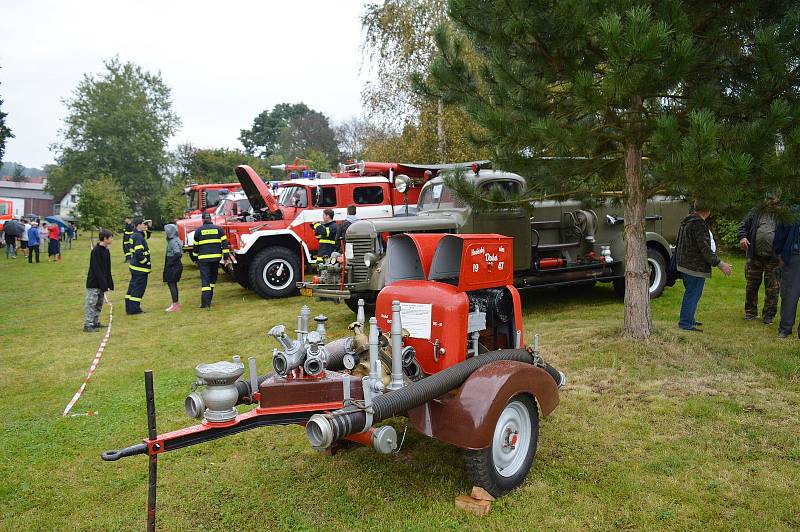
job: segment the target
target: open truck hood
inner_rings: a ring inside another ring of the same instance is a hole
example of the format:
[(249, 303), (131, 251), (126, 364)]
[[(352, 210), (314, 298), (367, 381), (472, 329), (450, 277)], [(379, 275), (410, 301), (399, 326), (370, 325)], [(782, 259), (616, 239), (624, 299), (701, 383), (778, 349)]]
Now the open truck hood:
[(255, 211), (262, 211), (266, 209), (270, 212), (276, 212), (279, 208), (277, 201), (272, 193), (271, 186), (267, 185), (259, 175), (248, 165), (241, 165), (236, 167), (235, 172), (238, 179), (251, 205)]

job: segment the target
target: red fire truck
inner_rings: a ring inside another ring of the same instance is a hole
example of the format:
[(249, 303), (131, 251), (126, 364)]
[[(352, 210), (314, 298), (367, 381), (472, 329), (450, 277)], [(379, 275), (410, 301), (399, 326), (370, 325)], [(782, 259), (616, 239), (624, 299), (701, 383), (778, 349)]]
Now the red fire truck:
[[(336, 220), (344, 220), (348, 205), (355, 205), (359, 219), (390, 217), (409, 213), (418, 197), (424, 170), (393, 163), (362, 163), (344, 167), (329, 179), (316, 179), (302, 178), (279, 183), (276, 193), (248, 166), (237, 166), (236, 173), (252, 208), (250, 212), (233, 216), (224, 226), (235, 258), (234, 275), (239, 283), (266, 298), (287, 296), (297, 292), (296, 283), (301, 279), (305, 263), (311, 263), (319, 246), (311, 224), (322, 220), (324, 209), (333, 209)], [(399, 172), (408, 170), (415, 178)]]
[(199, 216), (205, 212), (213, 212), (219, 204), (222, 198), (225, 194), (241, 189), (240, 183), (212, 183), (210, 184), (195, 184), (189, 185), (184, 188), (184, 193), (187, 197), (187, 207), (184, 214), (187, 219), (193, 216)]

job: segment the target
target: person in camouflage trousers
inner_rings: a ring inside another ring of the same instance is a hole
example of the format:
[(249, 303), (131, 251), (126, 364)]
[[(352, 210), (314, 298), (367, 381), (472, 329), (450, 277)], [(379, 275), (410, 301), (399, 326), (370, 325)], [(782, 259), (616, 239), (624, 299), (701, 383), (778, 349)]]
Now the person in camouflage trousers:
[(760, 287), (763, 281), (765, 294), (762, 312), (762, 321), (768, 325), (773, 323), (777, 310), (778, 299), (780, 291), (780, 279), (779, 260), (772, 248), (776, 225), (775, 212), (778, 200), (777, 194), (769, 193), (763, 204), (751, 210), (741, 223), (737, 235), (739, 239), (741, 248), (745, 250), (747, 259), (745, 267), (746, 288), (745, 293), (745, 319), (750, 320), (758, 318), (758, 303)]

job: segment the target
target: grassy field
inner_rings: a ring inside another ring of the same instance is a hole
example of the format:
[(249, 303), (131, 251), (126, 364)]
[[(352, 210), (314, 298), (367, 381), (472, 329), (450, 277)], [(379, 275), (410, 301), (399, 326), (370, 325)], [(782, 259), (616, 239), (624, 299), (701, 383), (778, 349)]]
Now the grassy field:
[[(545, 358), (568, 375), (569, 383), (554, 414), (541, 423), (538, 458), (525, 486), (496, 502), (489, 517), (477, 518), (454, 509), (453, 499), (470, 488), (458, 450), (409, 432), (401, 453), (385, 457), (365, 448), (327, 458), (310, 450), (302, 427), (271, 427), (163, 455), (159, 462), (158, 526), (163, 530), (290, 530), (564, 529), (731, 529), (787, 530), (800, 528), (800, 340), (777, 340), (776, 327), (743, 320), (743, 263), (734, 257), (734, 275), (728, 280), (718, 273), (706, 286), (698, 317), (705, 325), (705, 334), (678, 332), (676, 325), (682, 287), (670, 289), (652, 304), (657, 333), (649, 343), (620, 339), (622, 304), (605, 285), (586, 292), (542, 291), (525, 294), (525, 333), (539, 333)], [(130, 318), (123, 313), (128, 276), (117, 240), (112, 247), (115, 279), (113, 331), (102, 361), (74, 412), (98, 411), (96, 416), (60, 417), (63, 409), (83, 380), (103, 334), (81, 332), (88, 245), (83, 236), (59, 263), (32, 265), (0, 256), (0, 388), (4, 406), (0, 426), (0, 530), (141, 530), (145, 522), (147, 464), (144, 456), (108, 463), (100, 461), (100, 451), (136, 443), (147, 433), (142, 371), (154, 369), (159, 432), (191, 425), (182, 408), (197, 363), (256, 355), (261, 373), (268, 371), (273, 343), (264, 333), (275, 323), (292, 324), (304, 299), (264, 301), (229, 280), (219, 282), (211, 312), (200, 311), (198, 269), (187, 265), (181, 285), (182, 312), (165, 315), (170, 296), (161, 281), (164, 243), (159, 232), (151, 240), (155, 265), (143, 306), (148, 313)], [(343, 336), (351, 316), (345, 305), (315, 302), (311, 311), (330, 315), (331, 337)]]

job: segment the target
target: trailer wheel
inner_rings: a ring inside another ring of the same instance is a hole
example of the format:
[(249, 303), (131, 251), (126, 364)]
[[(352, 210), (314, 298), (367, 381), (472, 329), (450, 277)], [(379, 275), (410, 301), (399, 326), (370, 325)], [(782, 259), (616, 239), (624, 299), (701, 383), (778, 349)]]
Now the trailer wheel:
[[(647, 254), (647, 260), (650, 274), (648, 292), (649, 290), (650, 299), (654, 299), (660, 296), (663, 292), (666, 285), (666, 270), (667, 264), (663, 254), (654, 248), (648, 247)], [(613, 281), (614, 292), (620, 297), (624, 297), (625, 293), (625, 278), (620, 278)]]
[(466, 452), (465, 460), (467, 471), (474, 485), (481, 486), (496, 498), (521, 485), (525, 480), (533, 463), (538, 443), (538, 412), (535, 400), (527, 394), (521, 394), (512, 398), (500, 414), (495, 427), (491, 446), (486, 449)]
[(261, 296), (265, 298), (276, 298), (290, 296), (297, 292), (296, 282), (300, 279), (300, 261), (296, 254), (287, 248), (280, 246), (266, 248), (259, 252), (250, 263), (249, 272), (249, 282), (252, 289)]

